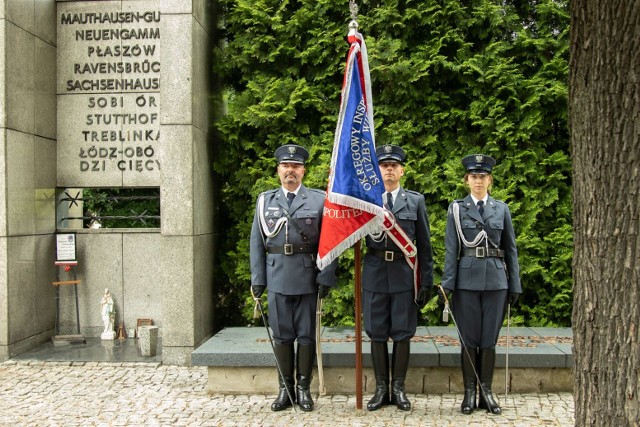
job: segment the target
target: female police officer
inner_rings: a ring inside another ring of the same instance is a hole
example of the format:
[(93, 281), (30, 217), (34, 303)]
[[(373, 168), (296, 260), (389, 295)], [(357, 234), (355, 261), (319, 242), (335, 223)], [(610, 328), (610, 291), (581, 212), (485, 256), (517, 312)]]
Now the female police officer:
[(448, 297), (453, 291), (452, 308), (459, 331), (462, 348), (462, 372), (464, 387), (464, 396), (461, 406), (461, 413), (471, 414), (476, 406), (477, 377), (480, 381), (478, 407), (499, 415), (502, 411), (491, 391), (498, 335), (503, 322), (507, 304), (515, 304), (521, 292), (517, 251), (514, 231), (508, 206), (503, 202), (496, 200), (489, 195), (489, 189), (492, 183), (492, 170), (496, 162), (491, 156), (475, 154), (463, 157), (462, 162), (467, 171), (463, 179), (471, 191), (463, 200), (456, 200), (449, 206), (445, 238), (445, 263), (441, 286)]

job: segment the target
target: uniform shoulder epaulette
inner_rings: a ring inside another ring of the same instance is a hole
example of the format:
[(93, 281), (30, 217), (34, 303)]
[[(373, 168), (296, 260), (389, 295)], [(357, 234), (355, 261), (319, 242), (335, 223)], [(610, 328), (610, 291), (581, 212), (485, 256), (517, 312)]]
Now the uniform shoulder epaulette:
[(273, 189), (262, 192), (260, 195), (264, 195), (264, 196), (276, 193), (279, 189), (280, 188), (275, 188), (277, 189)]
[(506, 205), (506, 202), (502, 201), (503, 200), (494, 199), (495, 202), (501, 204)]
[(422, 193), (412, 190), (406, 190), (405, 188), (405, 192), (415, 195), (421, 196), (425, 197), (424, 196)]
[(312, 188), (308, 188), (309, 191), (318, 193), (324, 195), (327, 193), (325, 192), (327, 191), (318, 189)]
[(448, 210), (448, 214), (452, 214), (453, 210), (452, 206), (453, 207), (455, 203), (462, 204), (463, 204), (464, 200), (462, 199), (455, 199), (449, 206)]

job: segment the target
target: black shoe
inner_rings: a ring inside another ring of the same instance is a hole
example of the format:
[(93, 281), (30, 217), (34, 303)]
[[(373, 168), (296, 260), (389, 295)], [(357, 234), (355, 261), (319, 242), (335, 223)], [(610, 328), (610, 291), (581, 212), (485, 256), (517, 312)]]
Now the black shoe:
[(485, 389), (486, 390), (481, 390), (480, 395), (478, 407), (484, 409), (491, 413), (495, 415), (501, 415), (501, 408), (495, 399), (493, 395), (491, 390)]
[(473, 414), (476, 404), (475, 406), (476, 396), (476, 392), (475, 388), (473, 389), (464, 389), (464, 397), (461, 406), (461, 413), (467, 415)]
[(376, 385), (376, 390), (373, 396), (366, 406), (369, 411), (374, 411), (379, 409), (384, 406), (390, 404), (390, 398), (388, 386), (387, 384)]
[(411, 403), (408, 399), (405, 392), (404, 385), (400, 388), (393, 387), (393, 390), (392, 388), (391, 404), (396, 405), (398, 409), (405, 411), (411, 411)]
[(303, 410), (301, 411), (308, 412), (313, 411), (314, 407), (314, 403), (310, 393), (310, 389), (306, 387), (304, 388), (299, 385), (296, 388), (296, 394), (297, 402), (298, 406)]
[[(277, 397), (274, 401), (271, 406), (272, 411), (281, 411), (293, 406), (293, 402), (291, 401), (287, 392), (287, 388), (281, 388)], [(295, 395), (294, 390), (289, 390), (289, 391), (295, 400)]]

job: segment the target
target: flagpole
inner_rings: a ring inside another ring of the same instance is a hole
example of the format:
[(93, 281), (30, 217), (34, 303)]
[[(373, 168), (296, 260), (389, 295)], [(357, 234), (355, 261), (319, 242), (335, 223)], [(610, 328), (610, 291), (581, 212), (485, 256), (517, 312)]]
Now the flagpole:
[[(358, 8), (354, 0), (349, 0), (351, 16), (347, 38), (349, 49), (341, 94), (341, 101), (332, 154), (329, 180), (318, 249), (317, 265), (320, 270), (331, 264), (344, 251), (353, 246), (355, 258), (354, 280), (355, 318), (355, 366), (356, 412), (363, 411), (362, 394), (363, 384), (362, 361), (362, 270), (361, 239), (372, 233), (378, 233), (383, 223), (384, 211), (382, 201), (384, 187), (375, 155), (368, 155), (375, 152), (375, 142), (373, 120), (373, 108), (367, 51), (363, 36), (358, 32), (357, 14)], [(367, 170), (363, 181), (361, 175)], [(358, 160), (353, 153), (359, 155)]]
[[(356, 359), (355, 363), (356, 373), (356, 412), (363, 411), (362, 384), (363, 380), (362, 367), (362, 306), (361, 297), (362, 299), (361, 279), (361, 242), (359, 239), (354, 245), (355, 271), (354, 270), (355, 290), (355, 343), (356, 349), (355, 353)], [(351, 21), (349, 25), (349, 33), (357, 31), (358, 26), (357, 21), (358, 7), (355, 0), (349, 0), (349, 6), (351, 17)]]
[(355, 363), (356, 371), (356, 410), (360, 411), (363, 409), (362, 404), (362, 349), (362, 342), (361, 338), (362, 334), (361, 315), (362, 310), (361, 305), (361, 242), (357, 241), (354, 246), (355, 269), (354, 273), (355, 277), (355, 329), (356, 359)]

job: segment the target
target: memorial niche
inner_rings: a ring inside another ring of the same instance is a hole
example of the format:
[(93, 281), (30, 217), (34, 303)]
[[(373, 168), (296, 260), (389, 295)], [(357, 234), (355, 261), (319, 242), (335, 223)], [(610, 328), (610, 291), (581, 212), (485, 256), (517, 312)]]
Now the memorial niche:
[(84, 228), (160, 228), (160, 189), (156, 187), (148, 188), (88, 188), (73, 190), (67, 188), (60, 202), (67, 203), (69, 207), (76, 205), (82, 206), (82, 216), (63, 216), (60, 220), (82, 220)]

